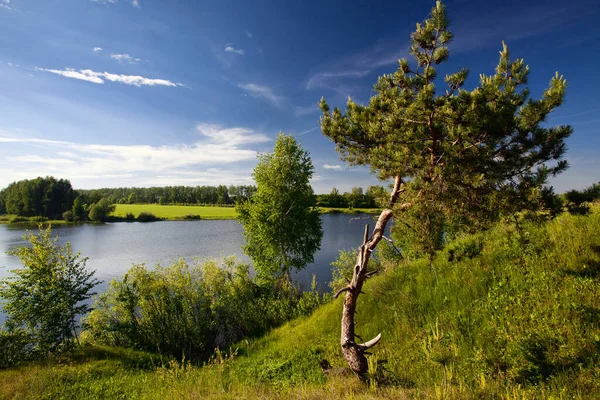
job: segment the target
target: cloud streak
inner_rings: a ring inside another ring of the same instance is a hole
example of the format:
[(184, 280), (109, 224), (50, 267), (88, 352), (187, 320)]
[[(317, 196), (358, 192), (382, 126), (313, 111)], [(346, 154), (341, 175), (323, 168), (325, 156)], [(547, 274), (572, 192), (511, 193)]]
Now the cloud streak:
[(124, 62), (132, 64), (134, 63), (138, 63), (143, 60), (139, 58), (132, 57), (132, 56), (126, 53), (122, 54), (110, 54), (112, 55), (110, 57), (114, 60), (119, 61), (117, 62), (122, 63)]
[(243, 49), (237, 49), (229, 45), (225, 49), (226, 52), (233, 53), (240, 55), (244, 55), (245, 53)]
[(179, 87), (187, 87), (183, 84), (164, 79), (149, 78), (140, 76), (116, 74), (105, 72), (97, 72), (89, 69), (77, 70), (69, 68), (62, 70), (50, 69), (35, 67), (36, 71), (44, 71), (68, 78), (81, 80), (98, 84), (103, 84), (108, 81), (139, 87), (144, 86), (156, 86)]
[[(89, 0), (95, 3), (103, 4), (104, 5), (108, 5), (115, 4), (119, 3), (119, 0)], [(139, 3), (139, 0), (131, 0), (131, 2), (130, 2), (133, 7), (140, 9), (141, 7)]]
[(323, 168), (330, 170), (338, 171), (342, 171), (344, 169), (343, 166), (335, 164), (333, 165), (329, 164), (325, 164), (324, 163)]
[[(12, 156), (5, 157), (0, 169), (4, 178), (0, 180), (0, 185), (5, 185), (16, 179), (51, 174), (57, 174), (66, 178), (83, 180), (112, 178), (117, 179), (128, 178), (146, 180), (148, 184), (172, 184), (176, 181), (181, 182), (198, 182), (199, 176), (215, 176), (226, 174), (220, 167), (241, 162), (255, 161), (258, 150), (250, 148), (254, 145), (271, 141), (266, 135), (244, 127), (225, 128), (215, 124), (200, 124), (196, 127), (200, 139), (190, 144), (181, 144), (157, 146), (139, 145), (85, 144), (66, 141), (0, 136), (0, 145), (10, 147)], [(249, 178), (249, 170), (245, 170), (244, 179)], [(155, 180), (163, 176), (164, 182)], [(222, 179), (218, 182), (232, 182)]]
[(260, 85), (253, 83), (245, 83), (243, 84), (239, 84), (238, 87), (244, 90), (253, 97), (258, 98), (262, 98), (268, 101), (274, 105), (278, 107), (282, 105), (284, 98), (273, 93), (273, 91), (269, 87)]

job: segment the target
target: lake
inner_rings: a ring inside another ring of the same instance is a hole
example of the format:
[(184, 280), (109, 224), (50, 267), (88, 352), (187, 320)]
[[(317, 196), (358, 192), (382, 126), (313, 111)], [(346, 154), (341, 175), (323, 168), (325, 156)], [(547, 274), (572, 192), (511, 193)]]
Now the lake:
[[(144, 263), (150, 267), (157, 264), (168, 265), (174, 260), (184, 257), (190, 264), (195, 258), (212, 259), (233, 255), (242, 261), (249, 261), (242, 251), (243, 240), (242, 227), (236, 220), (202, 220), (200, 221), (164, 221), (148, 223), (114, 223), (100, 224), (58, 225), (53, 228), (53, 234), (58, 236), (58, 244), (70, 242), (74, 252), (80, 252), (82, 256), (89, 257), (87, 267), (96, 271), (96, 277), (104, 282), (95, 290), (102, 291), (111, 279), (121, 277), (133, 263)], [(369, 218), (365, 215), (327, 214), (321, 216), (324, 233), (321, 248), (315, 255), (315, 261), (297, 274), (297, 278), (307, 288), (314, 274), (321, 290), (329, 290), (327, 285), (331, 278), (331, 262), (337, 258), (340, 249), (349, 249), (359, 246), (362, 241), (365, 223), (370, 222), (371, 230), (375, 223), (370, 219), (355, 219), (358, 217)], [(27, 229), (18, 226), (3, 224), (0, 228), (0, 278), (9, 275), (11, 269), (19, 268), (21, 264), (17, 258), (6, 254), (6, 251), (25, 244), (22, 237)], [(5, 320), (0, 312), (0, 324)]]

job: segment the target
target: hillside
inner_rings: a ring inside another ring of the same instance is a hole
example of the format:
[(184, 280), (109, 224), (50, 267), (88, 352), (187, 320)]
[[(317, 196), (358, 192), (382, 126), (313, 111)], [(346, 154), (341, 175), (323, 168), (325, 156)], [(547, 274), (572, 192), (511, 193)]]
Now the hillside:
[[(164, 361), (154, 355), (111, 348), (85, 348), (78, 355), (50, 362), (0, 371), (0, 398), (13, 398), (311, 398), (600, 398), (600, 207), (597, 203), (587, 216), (562, 215), (547, 224), (499, 225), (487, 232), (462, 238), (449, 245), (436, 259), (433, 272), (426, 260), (399, 263), (365, 285), (366, 295), (359, 297), (357, 331), (365, 340), (382, 332), (383, 338), (370, 357), (371, 380), (365, 383), (345, 374), (339, 348), (341, 298), (321, 307), (309, 317), (295, 320), (257, 340), (242, 342), (234, 351), (218, 353), (208, 365), (199, 367)], [(327, 378), (318, 366), (323, 358), (334, 366)]]

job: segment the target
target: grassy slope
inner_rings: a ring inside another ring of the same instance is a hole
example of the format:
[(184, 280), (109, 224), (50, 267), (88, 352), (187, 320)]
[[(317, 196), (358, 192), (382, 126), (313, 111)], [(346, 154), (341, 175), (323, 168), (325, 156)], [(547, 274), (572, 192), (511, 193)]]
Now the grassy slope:
[(345, 366), (338, 351), (341, 298), (322, 307), (310, 317), (293, 321), (258, 340), (240, 343), (237, 356), (230, 360), (217, 357), (208, 367), (198, 368), (175, 364), (163, 368), (158, 358), (148, 362), (148, 355), (116, 349), (87, 349), (85, 354), (48, 365), (35, 365), (0, 372), (0, 397), (101, 398), (324, 398), (551, 398), (600, 398), (600, 209), (596, 206), (594, 214), (583, 218), (565, 215), (542, 227), (526, 226), (520, 235), (513, 227), (501, 226), (485, 234), (465, 238), (452, 244), (435, 262), (438, 281), (426, 262), (418, 261), (400, 265), (365, 284), (366, 295), (360, 297), (357, 318), (357, 332), (367, 340), (382, 331), (383, 338), (369, 359), (374, 380), (364, 384), (351, 377), (325, 378), (317, 365), (325, 357), (335, 366)]

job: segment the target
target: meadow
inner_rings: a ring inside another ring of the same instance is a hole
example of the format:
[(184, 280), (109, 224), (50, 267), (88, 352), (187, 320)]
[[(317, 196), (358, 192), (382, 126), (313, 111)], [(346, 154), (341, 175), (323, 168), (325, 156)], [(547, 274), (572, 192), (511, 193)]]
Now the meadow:
[[(193, 216), (200, 216), (200, 219), (234, 219), (238, 216), (234, 207), (205, 206), (185, 205), (170, 205), (148, 204), (117, 204), (115, 210), (112, 215), (123, 218), (129, 213), (133, 214), (136, 218), (142, 212), (150, 213), (161, 219), (173, 220), (192, 219)], [(331, 213), (343, 213), (354, 214), (365, 213), (372, 214), (381, 211), (377, 209), (361, 208), (349, 209), (351, 208), (329, 208), (323, 207), (318, 209), (324, 214)]]
[(186, 216), (200, 216), (201, 219), (235, 219), (237, 215), (235, 208), (231, 207), (205, 206), (179, 205), (140, 204), (117, 204), (115, 210), (112, 215), (124, 218), (128, 213), (132, 213), (136, 217), (143, 212), (150, 213), (161, 219), (185, 219)]

